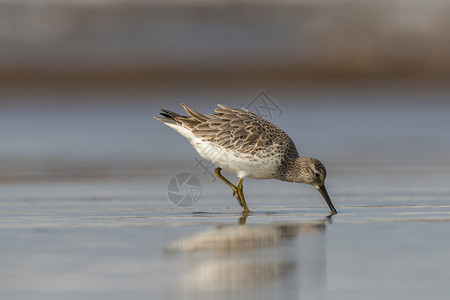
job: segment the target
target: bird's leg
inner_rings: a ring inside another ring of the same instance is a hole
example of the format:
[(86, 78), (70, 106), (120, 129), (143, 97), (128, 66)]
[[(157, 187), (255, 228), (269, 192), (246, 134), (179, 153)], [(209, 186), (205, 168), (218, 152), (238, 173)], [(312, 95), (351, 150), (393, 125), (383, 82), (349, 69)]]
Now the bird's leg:
[(243, 190), (243, 178), (240, 178), (238, 184), (237, 183), (237, 188), (240, 200), (241, 200), (241, 206), (242, 206), (244, 210), (243, 212), (244, 214), (248, 214), (250, 212), (248, 208), (244, 197)]
[(227, 184), (233, 191), (233, 195), (235, 195), (237, 199), (237, 200), (241, 207), (243, 207), (243, 205), (240, 198), (238, 190), (239, 189), (235, 186), (229, 181), (220, 173), (221, 169), (220, 167), (219, 167), (215, 169), (215, 175)]

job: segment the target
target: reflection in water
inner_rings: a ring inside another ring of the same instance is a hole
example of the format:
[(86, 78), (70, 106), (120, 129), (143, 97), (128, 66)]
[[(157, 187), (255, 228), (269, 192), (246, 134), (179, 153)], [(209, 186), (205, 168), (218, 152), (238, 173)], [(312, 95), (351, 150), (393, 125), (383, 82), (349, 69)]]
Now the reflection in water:
[[(318, 222), (291, 224), (218, 226), (213, 230), (202, 232), (183, 240), (172, 243), (165, 250), (166, 254), (176, 255), (180, 252), (183, 256), (178, 284), (172, 283), (168, 293), (172, 296), (194, 299), (230, 298), (235, 299), (296, 299), (300, 298), (315, 299), (325, 299), (326, 267), (325, 220)], [(244, 223), (245, 219), (238, 222)]]

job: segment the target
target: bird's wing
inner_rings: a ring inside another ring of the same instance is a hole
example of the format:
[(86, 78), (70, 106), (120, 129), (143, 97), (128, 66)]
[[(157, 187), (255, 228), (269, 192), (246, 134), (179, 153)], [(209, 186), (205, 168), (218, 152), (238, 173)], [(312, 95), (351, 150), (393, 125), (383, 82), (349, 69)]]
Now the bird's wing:
[(208, 116), (195, 111), (182, 104), (183, 107), (190, 116), (180, 116), (175, 118), (191, 130), (193, 134), (200, 136), (204, 139), (220, 146), (226, 149), (234, 150), (243, 153), (249, 153), (253, 154), (270, 146), (277, 144), (282, 145), (285, 143), (293, 143), (284, 131), (257, 115), (247, 110), (236, 109), (223, 105), (219, 105), (215, 112)]

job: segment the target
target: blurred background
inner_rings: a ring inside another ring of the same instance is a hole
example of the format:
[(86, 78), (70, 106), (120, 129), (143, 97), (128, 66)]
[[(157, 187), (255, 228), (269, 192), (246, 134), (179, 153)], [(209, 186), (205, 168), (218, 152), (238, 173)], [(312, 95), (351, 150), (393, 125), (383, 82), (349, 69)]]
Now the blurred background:
[(448, 116), (450, 65), (450, 2), (441, 0), (423, 1), (388, 0), (384, 1), (335, 1), (285, 0), (281, 1), (123, 0), (0, 0), (0, 125), (3, 143), (0, 149), (0, 179), (11, 181), (40, 177), (49, 178), (122, 175), (149, 175), (166, 158), (184, 161), (193, 154), (186, 142), (152, 119), (162, 107), (179, 111), (178, 103), (183, 102), (204, 113), (212, 111), (217, 103), (246, 108), (263, 91), (283, 113), (271, 119), (290, 134), (305, 154), (328, 158), (332, 165), (342, 155), (366, 158), (400, 156), (406, 152), (414, 156), (447, 155), (449, 149)]
[(330, 1), (291, 0), (273, 1), (224, 1), (180, 0), (168, 1), (146, 0), (94, 0), (90, 1), (60, 0), (1, 0), (1, 78), (4, 83), (14, 84), (93, 84), (102, 82), (120, 84), (153, 84), (161, 82), (208, 80), (229, 81), (259, 79), (297, 80), (301, 78), (379, 77), (437, 78), (450, 75), (450, 38), (448, 34), (450, 3), (442, 0), (420, 1), (389, 0), (385, 1), (354, 1), (350, 0)]

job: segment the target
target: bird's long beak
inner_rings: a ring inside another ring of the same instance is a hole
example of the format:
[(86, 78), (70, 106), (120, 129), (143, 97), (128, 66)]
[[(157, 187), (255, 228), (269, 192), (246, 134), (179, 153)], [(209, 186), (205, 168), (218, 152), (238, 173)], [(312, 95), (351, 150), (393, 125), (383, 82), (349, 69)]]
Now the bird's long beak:
[(334, 206), (329, 196), (325, 187), (325, 185), (323, 185), (316, 188), (318, 189), (318, 190), (321, 194), (327, 203), (330, 209), (332, 214), (337, 214), (337, 211)]

